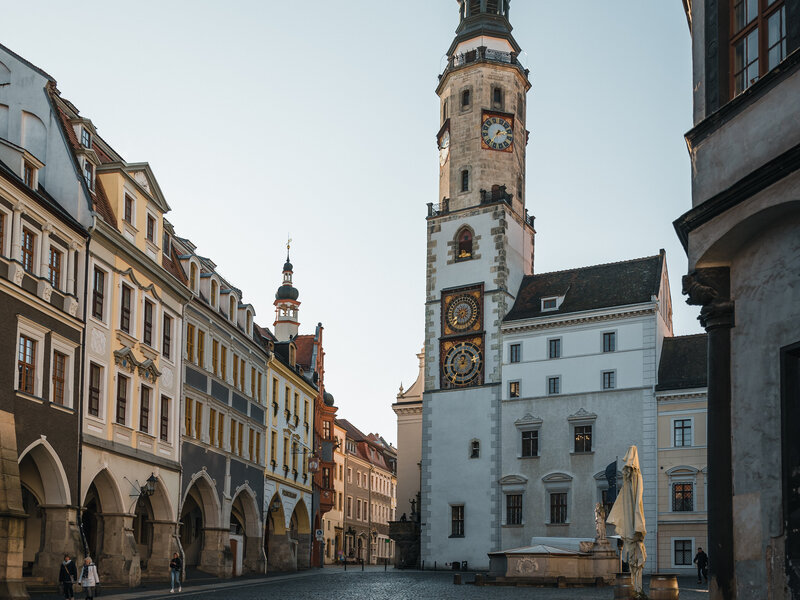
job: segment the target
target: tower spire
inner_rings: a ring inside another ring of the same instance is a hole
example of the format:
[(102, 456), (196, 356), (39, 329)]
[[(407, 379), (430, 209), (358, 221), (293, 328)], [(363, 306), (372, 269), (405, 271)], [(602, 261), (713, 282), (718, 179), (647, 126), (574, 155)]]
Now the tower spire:
[(287, 258), (283, 267), (282, 282), (275, 295), (276, 318), (274, 324), (276, 338), (280, 341), (287, 341), (298, 334), (299, 328), (299, 292), (293, 285), (293, 266), (290, 260), (291, 237), (287, 239)]
[(508, 41), (514, 52), (519, 52), (520, 48), (514, 39), (511, 33), (513, 29), (510, 22), (510, 0), (457, 0), (459, 5), (459, 25), (456, 31), (456, 37), (448, 53), (452, 55), (454, 50), (466, 41), (476, 38), (487, 37), (504, 39)]

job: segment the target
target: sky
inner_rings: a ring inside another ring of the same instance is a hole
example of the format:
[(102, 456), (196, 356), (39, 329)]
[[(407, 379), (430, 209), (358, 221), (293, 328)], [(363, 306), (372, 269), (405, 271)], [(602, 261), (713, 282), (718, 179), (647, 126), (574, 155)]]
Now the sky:
[[(454, 0), (337, 0), (143, 0), (130, 4), (83, 0), (78, 11), (72, 3), (39, 0), (34, 19), (27, 3), (4, 5), (0, 42), (54, 76), (60, 90), (128, 162), (149, 161), (172, 210), (167, 216), (179, 236), (191, 239), (256, 309), (256, 322), (270, 327), (289, 236), (295, 284), (300, 293), (301, 333), (312, 333), (318, 321), (324, 325), (325, 387), (335, 396), (339, 417), (395, 442), (397, 425), (392, 409), (401, 381), (407, 389), (418, 375), (417, 359), (424, 337), (426, 203), (438, 201), (438, 159), (439, 101), (434, 91), (459, 18)], [(686, 306), (680, 290), (687, 263), (671, 222), (690, 208), (690, 165), (683, 134), (692, 127), (690, 35), (680, 0), (512, 0), (511, 22), (533, 85), (528, 100), (527, 207), (537, 220), (535, 271), (539, 273), (667, 253), (676, 334), (698, 333), (697, 308)]]

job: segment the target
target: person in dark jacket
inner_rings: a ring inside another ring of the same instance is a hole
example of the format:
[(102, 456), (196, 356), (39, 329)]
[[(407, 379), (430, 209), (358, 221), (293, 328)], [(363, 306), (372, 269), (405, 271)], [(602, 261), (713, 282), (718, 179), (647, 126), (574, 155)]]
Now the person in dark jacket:
[(177, 585), (177, 592), (182, 592), (181, 583), (182, 560), (177, 552), (175, 552), (169, 566), (170, 566), (171, 588), (169, 593), (174, 593)]
[(698, 552), (692, 561), (697, 565), (698, 573), (698, 584), (701, 583), (703, 578), (707, 584), (708, 580), (708, 574), (707, 570), (708, 562), (708, 557), (702, 548), (698, 548)]
[(59, 578), (58, 580), (62, 587), (65, 600), (74, 600), (74, 591), (73, 587), (78, 577), (77, 569), (74, 562), (71, 560), (69, 555), (65, 555), (61, 566), (60, 567)]

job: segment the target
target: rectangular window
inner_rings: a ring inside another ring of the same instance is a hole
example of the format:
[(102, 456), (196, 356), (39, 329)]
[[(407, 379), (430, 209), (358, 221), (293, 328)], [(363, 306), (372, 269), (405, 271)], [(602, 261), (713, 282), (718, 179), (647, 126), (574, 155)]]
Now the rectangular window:
[(539, 433), (537, 429), (532, 431), (521, 431), (521, 438), (522, 445), (521, 454), (522, 457), (534, 457), (538, 456), (539, 448)]
[(560, 377), (556, 376), (547, 378), (548, 390), (548, 395), (560, 394), (561, 388), (560, 381)]
[(310, 425), (309, 424), (309, 405), (308, 400), (304, 401), (304, 421), (306, 426)]
[(346, 507), (346, 514), (348, 518), (352, 518), (352, 497), (347, 496)]
[(53, 392), (51, 400), (54, 404), (64, 405), (66, 400), (65, 396), (66, 382), (67, 356), (61, 352), (55, 351), (53, 353), (52, 380), (52, 388)]
[(461, 192), (465, 192), (469, 191), (469, 170), (462, 170), (461, 177)]
[(217, 433), (216, 429), (218, 421), (217, 420), (217, 412), (214, 408), (210, 408), (209, 413), (209, 440), (210, 444), (215, 445), (217, 437), (216, 433)]
[(285, 470), (288, 469), (289, 465), (288, 455), (289, 449), (289, 440), (284, 436), (283, 449), (283, 466)]
[(676, 512), (691, 512), (694, 510), (693, 499), (693, 483), (689, 482), (690, 483), (672, 483), (672, 510)]
[(19, 342), (18, 373), (18, 389), (32, 395), (35, 393), (36, 360), (36, 341), (24, 335), (20, 335)]
[(557, 302), (557, 298), (553, 297), (554, 298), (546, 298), (542, 299), (542, 310), (555, 310), (558, 306)]
[(574, 431), (574, 453), (587, 453), (592, 451), (592, 425), (587, 425), (585, 426), (575, 426)]
[(216, 446), (223, 449), (224, 443), (225, 415), (222, 413), (218, 413), (218, 424)]
[(239, 388), (243, 393), (245, 390), (245, 379), (246, 367), (244, 358), (240, 358), (239, 384)]
[(239, 456), (243, 456), (244, 432), (244, 428), (243, 423), (239, 422), (238, 425), (237, 453)]
[(465, 534), (464, 505), (455, 505), (451, 507), (451, 537), (463, 537)]
[(99, 417), (100, 396), (101, 390), (102, 368), (94, 363), (90, 363), (89, 383), (88, 406), (87, 405), (88, 414), (95, 417)]
[(347, 467), (347, 481), (348, 483), (352, 483), (352, 468)]
[(195, 428), (194, 437), (199, 440), (202, 439), (202, 431), (203, 405), (199, 402), (195, 401), (195, 417), (194, 415), (195, 424), (194, 422)]
[(561, 357), (561, 339), (559, 338), (548, 340), (548, 358), (552, 359)]
[(48, 278), (51, 285), (56, 289), (60, 288), (62, 259), (63, 253), (52, 247), (50, 247), (49, 264), (49, 274)]
[(362, 515), (362, 501), (359, 499), (357, 499), (357, 509), (356, 518), (361, 521)]
[(262, 373), (259, 372), (257, 375), (258, 384), (257, 387), (257, 398), (260, 403), (263, 403), (263, 378)]
[(256, 399), (256, 387), (257, 383), (256, 378), (256, 372), (255, 367), (251, 367), (251, 371), (250, 373), (251, 377), (250, 386), (251, 397)]
[(195, 328), (193, 324), (187, 324), (186, 329), (186, 359), (191, 362), (194, 362), (194, 354), (195, 356), (194, 348)]
[(331, 425), (330, 421), (323, 421), (323, 439), (328, 440), (332, 439), (331, 438)]
[(90, 190), (94, 190), (94, 165), (90, 162), (88, 160), (84, 159), (83, 173), (87, 186)]
[(506, 496), (506, 525), (522, 525), (522, 494), (510, 494)]
[(185, 425), (184, 423), (185, 434), (188, 438), (192, 436), (192, 426), (193, 404), (193, 400), (189, 398), (186, 398), (185, 403)]
[(692, 545), (692, 540), (674, 540), (674, 566), (687, 566), (691, 567), (693, 563), (692, 552), (693, 550)]
[(230, 433), (229, 437), (230, 445), (230, 452), (235, 453), (236, 451), (237, 427), (237, 422), (231, 418), (230, 425)]
[(271, 440), (270, 451), (271, 461), (277, 465), (277, 432), (272, 430), (271, 435)]
[(165, 358), (169, 359), (171, 356), (171, 340), (172, 318), (165, 314), (163, 318), (162, 345), (162, 352)]
[(227, 350), (224, 345), (220, 345), (220, 377), (224, 380), (227, 376)]
[(22, 239), (21, 255), (23, 269), (29, 273), (33, 274), (34, 264), (34, 260), (35, 234), (27, 228), (23, 228)]
[(691, 419), (676, 419), (673, 423), (673, 446), (677, 447), (690, 446), (692, 445), (691, 426)]
[(288, 412), (290, 409), (290, 398), (291, 394), (289, 385), (285, 387), (284, 404), (284, 409)]
[(86, 148), (91, 148), (91, 135), (89, 131), (85, 127), (81, 127), (81, 145)]
[(233, 385), (238, 387), (239, 369), (239, 361), (237, 356), (234, 352), (232, 356), (233, 374)]
[(519, 363), (521, 356), (521, 344), (510, 344), (510, 363)]
[(612, 352), (616, 351), (616, 332), (604, 332), (603, 335), (603, 352)]
[(261, 433), (256, 431), (255, 436), (255, 448), (256, 456), (251, 456), (251, 460), (260, 464), (262, 464), (260, 460), (260, 455), (261, 451), (260, 447), (261, 439)]
[(518, 398), (520, 395), (520, 381), (513, 381), (509, 383), (509, 398)]
[(143, 386), (141, 387), (140, 402), (140, 431), (149, 434), (150, 432), (150, 414), (151, 390), (149, 387)]
[(134, 202), (132, 197), (126, 194), (124, 198), (124, 220), (130, 224), (133, 224), (133, 204)]
[(567, 492), (550, 493), (550, 524), (563, 524), (567, 523)]
[(205, 332), (201, 330), (197, 330), (197, 362), (198, 366), (203, 367), (205, 363), (204, 359), (205, 337)]
[(216, 339), (212, 339), (212, 371), (215, 376), (218, 376), (219, 364), (219, 344)]
[(255, 443), (254, 434), (254, 430), (250, 429), (248, 431), (248, 456), (249, 460), (253, 461), (255, 457), (254, 448), (254, 441)]
[(100, 320), (103, 320), (104, 296), (104, 289), (105, 273), (96, 267), (94, 270), (93, 287), (92, 312), (93, 317)]
[(6, 214), (0, 211), (0, 254), (3, 254), (5, 246), (4, 242), (5, 234), (5, 220)]
[(129, 378), (119, 374), (117, 384), (117, 392), (116, 415), (116, 424), (125, 425), (126, 421), (127, 402), (128, 394), (128, 386)]
[(160, 440), (164, 442), (169, 442), (169, 431), (170, 409), (170, 399), (165, 396), (161, 396), (160, 417)]
[(153, 317), (154, 307), (152, 303), (145, 299), (144, 306), (144, 318), (143, 337), (143, 341), (147, 346), (152, 346), (153, 322)]
[(154, 218), (149, 214), (147, 215), (146, 232), (146, 237), (149, 242), (155, 243), (155, 230), (156, 222)]
[(602, 388), (605, 390), (612, 389), (616, 389), (616, 375), (615, 371), (603, 371), (602, 374)]
[(130, 333), (131, 309), (131, 298), (132, 292), (131, 288), (123, 284), (121, 290), (121, 306), (120, 329), (126, 333)]
[(24, 160), (23, 173), (24, 177), (23, 178), (26, 185), (31, 188), (34, 188), (35, 178), (35, 168), (28, 162)]
[(170, 236), (168, 232), (164, 231), (162, 238), (162, 254), (168, 258), (171, 258), (171, 254), (170, 247), (171, 247), (170, 240)]
[(733, 76), (731, 84), (732, 96), (738, 95), (781, 62), (786, 56), (786, 6), (782, 0), (733, 0), (732, 5), (732, 31), (730, 51)]

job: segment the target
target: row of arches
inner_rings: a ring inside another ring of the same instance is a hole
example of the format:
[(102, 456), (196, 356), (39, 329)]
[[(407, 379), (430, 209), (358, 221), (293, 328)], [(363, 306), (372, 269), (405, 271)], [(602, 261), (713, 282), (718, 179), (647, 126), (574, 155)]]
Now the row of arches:
[(231, 500), (221, 504), (212, 480), (204, 471), (193, 478), (182, 499), (178, 521), (164, 481), (159, 476), (152, 495), (127, 494), (108, 467), (103, 466), (92, 478), (77, 509), (69, 479), (55, 450), (43, 437), (21, 452), (18, 459), (24, 511), (23, 574), (45, 582), (55, 581), (64, 553), (79, 560), (88, 554), (94, 558), (103, 581), (136, 585), (143, 579), (163, 579), (173, 552), (182, 553), (187, 570), (197, 569), (225, 577), (275, 570), (292, 570), (309, 566), (310, 532), (308, 509), (302, 500), (296, 503), (287, 522), (283, 503), (277, 493), (270, 503), (269, 515), (262, 521), (256, 493), (246, 484), (236, 489)]

